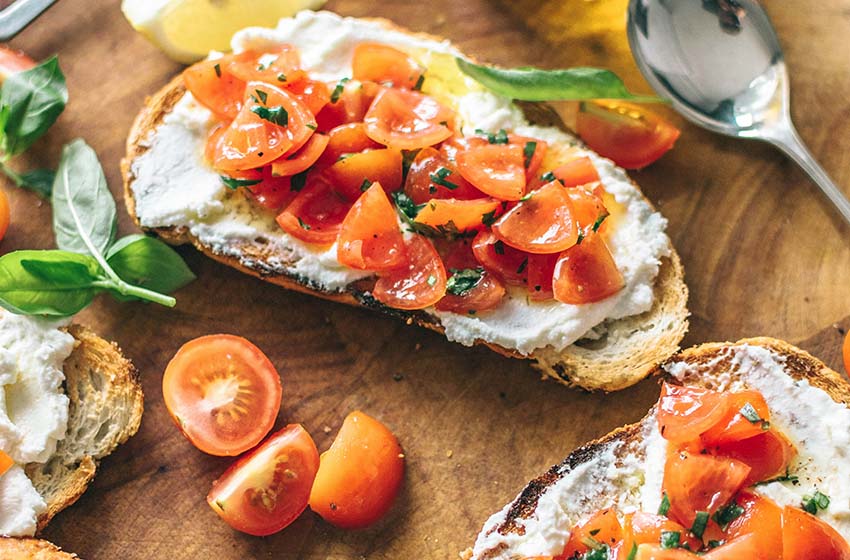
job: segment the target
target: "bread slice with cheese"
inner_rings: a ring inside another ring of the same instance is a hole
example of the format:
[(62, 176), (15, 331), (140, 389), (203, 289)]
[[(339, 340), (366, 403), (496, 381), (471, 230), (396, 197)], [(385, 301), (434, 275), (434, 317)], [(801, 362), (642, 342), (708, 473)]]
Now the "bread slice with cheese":
[[(635, 239), (635, 243), (657, 243), (658, 254), (639, 266), (643, 284), (623, 296), (645, 302), (639, 313), (616, 315), (617, 306), (609, 301), (606, 313), (593, 303), (556, 325), (537, 325), (531, 318), (518, 328), (514, 319), (527, 315), (537, 304), (526, 299), (512, 308), (513, 317), (500, 317), (500, 336), (491, 336), (486, 314), (450, 319), (431, 309), (410, 312), (386, 307), (370, 296), (374, 278), (355, 276), (350, 282), (340, 281), (346, 271), (332, 270), (333, 282), (325, 282), (314, 271), (325, 266), (323, 258), (304, 259), (305, 247), (291, 240), (277, 241), (263, 223), (274, 229), (274, 214), (254, 205), (242, 193), (226, 190), (212, 169), (206, 169), (202, 154), (208, 126), (203, 116), (179, 123), (192, 100), (180, 75), (148, 99), (129, 133), (126, 156), (122, 163), (127, 210), (142, 229), (174, 244), (190, 243), (208, 256), (241, 271), (286, 288), (343, 303), (371, 308), (441, 333), (464, 344), (483, 344), (506, 356), (527, 358), (547, 376), (567, 385), (611, 391), (630, 386), (647, 375), (655, 365), (676, 351), (688, 325), (687, 296), (680, 259), (663, 230), (665, 222), (621, 169), (586, 149), (567, 131), (554, 112), (541, 105), (526, 105), (521, 119), (528, 127), (554, 135), (557, 145), (549, 144), (554, 158), (586, 154), (611, 173), (629, 196), (639, 232), (646, 223), (661, 224), (654, 240)], [(442, 38), (408, 32), (385, 20), (359, 20), (323, 12), (298, 14), (294, 19), (282, 20), (277, 30), (252, 29), (236, 36), (234, 46), (258, 48), (284, 41), (311, 53), (301, 56), (308, 71), (312, 61), (337, 72), (357, 41), (383, 42), (407, 50), (427, 68), (423, 91), (440, 99), (459, 100), (461, 95), (480, 95), (483, 103), (504, 104), (490, 110), (478, 103), (481, 123), (496, 114), (522, 114), (517, 106), (485, 90), (460, 73), (453, 58), (460, 53)], [(546, 335), (572, 320), (584, 325), (578, 336), (557, 348)], [(222, 216), (237, 209), (251, 214), (234, 228), (221, 229)], [(536, 345), (519, 340), (524, 336), (545, 340)], [(623, 259), (638, 252), (622, 250)]]
[(0, 556), (5, 560), (76, 560), (80, 559), (77, 555), (65, 552), (58, 547), (44, 540), (29, 538), (18, 538), (2, 537), (0, 540)]
[[(809, 354), (785, 342), (769, 338), (752, 338), (733, 343), (714, 343), (697, 346), (673, 356), (654, 372), (669, 382), (717, 390), (756, 389), (764, 395), (771, 412), (771, 425), (777, 427), (796, 446), (798, 454), (790, 466), (790, 472), (798, 477), (797, 483), (776, 481), (756, 487), (756, 491), (772, 498), (782, 505), (799, 505), (815, 488), (832, 497), (832, 504), (818, 515), (850, 541), (850, 490), (844, 470), (850, 453), (850, 383)], [(632, 509), (656, 512), (661, 502), (661, 487), (667, 443), (658, 433), (655, 405), (640, 422), (622, 427), (573, 451), (565, 460), (528, 484), (513, 501), (487, 520), (473, 547), (460, 555), (467, 560), (517, 559), (560, 554), (567, 542), (571, 527), (600, 509), (614, 507), (621, 511)]]

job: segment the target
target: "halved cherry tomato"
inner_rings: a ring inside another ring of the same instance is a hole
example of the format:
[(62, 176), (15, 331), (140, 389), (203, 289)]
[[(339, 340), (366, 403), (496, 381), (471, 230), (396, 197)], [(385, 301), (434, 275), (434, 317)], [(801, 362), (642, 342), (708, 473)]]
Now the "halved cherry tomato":
[(603, 202), (601, 184), (597, 182), (570, 188), (567, 189), (567, 194), (572, 202), (573, 216), (583, 237), (587, 237), (601, 230), (609, 213)]
[(479, 269), (481, 276), (477, 283), (468, 291), (459, 295), (448, 293), (435, 305), (438, 310), (465, 314), (474, 313), (494, 308), (500, 303), (505, 294), (505, 288), (501, 280), (491, 272), (481, 267), (473, 255), (468, 240), (460, 240), (444, 260), (445, 267), (450, 271), (454, 270), (461, 271), (471, 269)]
[(769, 430), (747, 439), (723, 444), (712, 448), (712, 452), (720, 456), (726, 457), (740, 461), (750, 466), (751, 470), (745, 482), (746, 486), (771, 478), (783, 472), (796, 454), (796, 449), (783, 435), (774, 430)]
[(207, 501), (211, 508), (234, 529), (256, 536), (265, 536), (278, 532), (293, 522), (307, 507), (311, 489), (319, 467), (319, 455), (313, 440), (301, 425), (291, 424), (274, 434), (261, 445), (237, 461), (214, 483), (207, 497)]
[(342, 84), (342, 94), (331, 93), (336, 102), (329, 103), (317, 114), (318, 130), (324, 132), (348, 123), (362, 122), (375, 97), (382, 88), (373, 82), (363, 82), (351, 80), (340, 84)]
[(548, 143), (539, 139), (510, 134), (509, 137), (509, 143), (520, 147), (523, 153), (523, 161), (526, 172), (526, 184), (531, 183), (533, 179), (537, 177), (539, 171), (548, 149)]
[(412, 310), (422, 309), (435, 304), (445, 295), (447, 278), (445, 268), (439, 255), (430, 241), (421, 235), (414, 235), (405, 241), (408, 263), (404, 266), (380, 275), (373, 290), (373, 297), (380, 302), (395, 309)]
[(762, 548), (762, 544), (756, 534), (748, 534), (728, 541), (698, 557), (698, 558), (713, 560), (762, 560), (779, 559), (783, 557), (778, 555), (778, 551)]
[(669, 441), (675, 443), (684, 443), (697, 439), (700, 435), (721, 422), (729, 409), (729, 402), (722, 393), (696, 387), (675, 385), (664, 382), (658, 406), (657, 419), (659, 430), (662, 436)]
[(391, 83), (394, 87), (410, 89), (416, 87), (423, 74), (423, 69), (404, 52), (384, 44), (374, 43), (359, 43), (354, 50), (352, 64), (353, 78), (356, 80), (377, 82), (382, 84), (387, 82)]
[[(237, 116), (220, 137), (215, 147), (213, 165), (219, 170), (240, 170), (257, 168), (272, 162), (288, 151), (297, 149), (306, 143), (313, 131), (308, 125), (314, 122), (314, 118), (305, 105), (287, 91), (261, 82), (248, 82), (246, 89), (248, 98)], [(261, 116), (264, 111), (273, 111), (268, 119)], [(269, 119), (279, 118), (274, 122)]]
[(380, 183), (386, 192), (393, 192), (400, 188), (402, 180), (402, 156), (399, 150), (391, 149), (377, 149), (351, 155), (331, 165), (325, 172), (326, 179), (333, 185), (335, 190), (350, 200), (356, 200), (363, 192), (363, 188), (371, 183)]
[(237, 117), (244, 102), (246, 82), (238, 78), (228, 70), (227, 63), (228, 57), (220, 59), (204, 60), (190, 66), (184, 70), (182, 75), (185, 86), (198, 102), (221, 118), (229, 121)]
[(326, 105), (330, 102), (330, 97), (331, 93), (327, 85), (323, 82), (307, 79), (303, 79), (288, 85), (286, 89), (292, 93), (305, 104), (313, 115), (317, 115), (322, 109)]
[(681, 451), (670, 450), (665, 467), (662, 487), (670, 502), (668, 517), (687, 527), (692, 527), (697, 513), (702, 510), (710, 515), (727, 503), (742, 488), (751, 468), (744, 463), (730, 459)]
[(783, 511), (783, 526), (782, 530), (783, 544), (782, 560), (850, 560), (850, 547), (844, 538), (831, 526), (812, 515), (798, 508), (786, 506)]
[[(763, 433), (769, 424), (770, 416), (768, 405), (759, 391), (749, 390), (733, 393), (727, 393), (722, 397), (728, 402), (725, 416), (716, 424), (700, 435), (702, 441), (707, 445), (718, 445), (746, 439)], [(758, 418), (754, 421), (743, 415), (745, 414), (752, 415)]]
[(629, 169), (638, 169), (653, 163), (671, 148), (679, 136), (679, 130), (642, 106), (620, 101), (594, 101), (581, 103), (576, 122), (577, 132), (583, 141), (593, 150), (603, 156), (612, 159), (616, 164)]
[(563, 303), (576, 304), (593, 303), (614, 295), (624, 287), (624, 280), (604, 240), (598, 235), (592, 235), (561, 253), (555, 268), (554, 293), (555, 299)]
[(491, 232), (485, 230), (476, 235), (472, 244), (472, 251), (477, 261), (486, 268), (498, 274), (510, 285), (526, 285), (528, 276), (529, 254), (518, 250), (506, 245)]
[(847, 333), (845, 336), (842, 350), (843, 356), (843, 360), (846, 374), (850, 375), (850, 329)]
[(329, 245), (336, 241), (343, 221), (351, 207), (351, 203), (333, 189), (330, 184), (320, 178), (308, 178), (307, 184), (277, 218), (277, 222), (284, 231), (297, 238), (309, 243)]
[(329, 450), (322, 454), (320, 467), (313, 486), (309, 501), (310, 507), (326, 521), (340, 528), (349, 529), (364, 528), (378, 521), (390, 509), (403, 482), (404, 470), (404, 455), (396, 438), (384, 424), (359, 411), (355, 411), (348, 415)]
[(500, 208), (501, 204), (498, 200), (487, 198), (472, 200), (458, 200), (451, 198), (447, 199), (430, 199), (414, 218), (416, 222), (435, 227), (444, 226), (451, 224), (460, 232), (483, 227), (483, 221), (486, 215), (494, 213)]
[(249, 50), (234, 54), (227, 57), (227, 70), (245, 82), (252, 81), (257, 81), (284, 86), (294, 83), (306, 77), (306, 73), (300, 69), (300, 56), (298, 50), (291, 45), (283, 44), (275, 48), (261, 51)]
[[(212, 126), (207, 135), (207, 139), (204, 150), (204, 161), (211, 166), (215, 158), (217, 149), (222, 136), (229, 127), (230, 122), (220, 122)], [(254, 171), (252, 170), (244, 170), (247, 171)]]
[(326, 147), (329, 141), (328, 136), (316, 133), (312, 135), (308, 141), (297, 151), (289, 155), (283, 155), (272, 163), (272, 173), (277, 176), (289, 176), (297, 174), (310, 168), (319, 159)]
[(184, 344), (168, 364), (162, 382), (164, 400), (170, 415), (185, 437), (200, 450), (213, 455), (224, 456), (237, 455), (255, 446), (271, 429), (279, 411), (282, 391), (279, 374), (264, 353), (243, 337), (220, 334), (200, 337)]
[(8, 198), (4, 190), (0, 190), (0, 241), (4, 238), (10, 224), (11, 214)]
[(735, 503), (743, 509), (743, 513), (728, 524), (724, 540), (733, 540), (745, 535), (755, 535), (756, 543), (763, 552), (765, 560), (782, 560), (782, 508), (770, 499), (748, 492), (743, 492), (735, 499)]
[(353, 154), (384, 147), (374, 141), (366, 135), (365, 124), (361, 122), (344, 124), (336, 127), (328, 132), (329, 142), (320, 159), (321, 163), (329, 165), (335, 163), (342, 155)]
[(526, 194), (526, 173), (523, 150), (520, 146), (511, 144), (484, 144), (482, 145), (471, 145), (457, 154), (457, 166), (462, 176), (479, 190), (491, 196), (504, 200), (514, 201), (519, 200)]
[(0, 84), (7, 78), (13, 74), (30, 69), (36, 66), (36, 62), (22, 51), (12, 49), (4, 45), (0, 45)]
[[(8, 454), (1, 450), (0, 451), (0, 477), (4, 474), (14, 465), (14, 461)], [(3, 48), (0, 48), (0, 53), (2, 53)]]
[(584, 522), (578, 524), (572, 528), (568, 542), (561, 557), (566, 558), (578, 558), (592, 549), (588, 544), (596, 542), (600, 545), (607, 545), (611, 550), (623, 540), (623, 529), (613, 508), (600, 510)]
[(699, 558), (697, 555), (682, 549), (677, 549), (673, 548), (665, 549), (658, 545), (645, 544), (638, 546), (634, 560), (693, 560)]
[(672, 520), (660, 515), (640, 511), (625, 516), (623, 550), (629, 552), (634, 545), (649, 544), (657, 544), (661, 542), (662, 531), (680, 533), (680, 545), (686, 545), (693, 551), (699, 550), (702, 546), (702, 542), (691, 534), (688, 529)]
[(272, 175), (270, 166), (263, 168), (228, 172), (227, 175), (234, 179), (253, 182), (246, 186), (247, 190), (259, 204), (272, 210), (279, 210), (287, 204), (295, 197), (296, 193), (291, 190), (290, 177), (277, 177)]
[(426, 147), (419, 151), (409, 169), (404, 188), (405, 192), (415, 203), (420, 204), (436, 198), (452, 198), (462, 200), (468, 200), (482, 198), (486, 196), (463, 178), (456, 168), (442, 153), (431, 147)]
[(538, 254), (548, 254), (561, 252), (575, 245), (578, 239), (578, 229), (575, 222), (572, 202), (565, 188), (558, 181), (553, 181), (530, 193), (528, 198), (522, 201), (499, 218), (493, 226), (493, 231), (496, 236), (510, 246), (526, 252)]
[(405, 245), (403, 236), (399, 228), (395, 211), (380, 183), (373, 183), (357, 200), (347, 214), (342, 224), (338, 241), (337, 258), (340, 263), (356, 269), (382, 271), (400, 267), (406, 263)]
[(574, 187), (600, 181), (600, 178), (594, 165), (589, 157), (583, 156), (574, 159), (564, 164), (553, 170), (554, 176), (567, 187)]
[(452, 135), (451, 125), (454, 120), (454, 113), (432, 98), (415, 91), (395, 89), (383, 89), (377, 96), (363, 119), (366, 125), (367, 134), (375, 141), (395, 149), (413, 150), (438, 144)]
[(544, 301), (551, 300), (554, 296), (553, 288), (554, 276), (554, 272), (558, 259), (558, 254), (543, 255), (539, 254), (530, 254), (528, 257), (528, 289), (530, 299), (534, 301)]

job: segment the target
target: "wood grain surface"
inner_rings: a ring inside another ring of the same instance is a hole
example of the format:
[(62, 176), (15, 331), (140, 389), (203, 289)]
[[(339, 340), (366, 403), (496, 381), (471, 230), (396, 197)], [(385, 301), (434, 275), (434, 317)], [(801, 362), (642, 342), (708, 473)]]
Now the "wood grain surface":
[[(451, 558), (471, 543), (483, 522), (533, 477), (582, 442), (640, 417), (658, 394), (653, 380), (615, 395), (590, 395), (542, 382), (528, 365), (481, 349), (464, 349), (430, 333), (361, 311), (285, 291), (237, 273), (184, 248), (180, 250), (200, 278), (178, 294), (176, 309), (100, 299), (78, 319), (120, 344), (142, 373), (147, 407), (140, 433), (105, 462), (89, 493), (50, 524), (43, 536), (86, 559), (303, 558)], [(632, 174), (669, 220), (669, 232), (684, 261), (691, 294), (692, 327), (685, 344), (767, 334), (799, 342), (839, 369), (839, 322), (850, 315), (850, 233), (799, 170), (769, 147), (710, 135), (675, 118), (684, 132), (674, 151), (648, 170)], [(205, 505), (205, 492), (230, 461), (201, 455), (182, 438), (167, 417), (160, 390), (161, 373), (173, 353), (190, 337), (224, 331), (248, 337), (266, 351), (283, 376), (284, 394), (278, 425), (301, 421), (325, 450), (347, 412), (359, 408), (387, 423), (398, 435), (408, 456), (406, 485), (391, 514), (371, 529), (355, 532), (338, 531), (308, 512), (283, 533), (262, 540), (233, 532)], [(69, 84), (71, 103), (51, 133), (15, 162), (23, 168), (56, 164), (62, 144), (80, 135), (97, 150), (116, 198), (121, 194), (119, 163), (129, 125), (146, 97), (181, 69), (129, 28), (115, 0), (62, 0), (12, 43), (38, 58), (58, 53)], [(593, 64), (614, 68), (635, 89), (647, 91), (630, 58), (623, 31), (625, 0), (516, 1), (460, 0), (405, 1), (331, 0), (327, 8), (355, 16), (384, 16), (412, 29), (446, 36), (479, 59), (507, 65), (535, 64), (546, 67)], [(791, 70), (794, 116), (801, 134), (839, 185), (850, 186), (850, 54), (850, 0), (774, 0), (766, 4), (781, 37)], [(49, 205), (8, 185), (14, 223), (0, 250), (52, 247)], [(121, 215), (121, 233), (135, 230), (126, 215)]]

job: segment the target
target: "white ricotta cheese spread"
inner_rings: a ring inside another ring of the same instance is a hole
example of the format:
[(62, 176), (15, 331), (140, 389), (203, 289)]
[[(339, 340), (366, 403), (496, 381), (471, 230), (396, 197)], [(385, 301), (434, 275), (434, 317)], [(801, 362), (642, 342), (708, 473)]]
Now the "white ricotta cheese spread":
[[(239, 245), (267, 246), (280, 257), (271, 265), (279, 272), (297, 275), (319, 289), (338, 291), (357, 279), (371, 276), (371, 272), (352, 270), (337, 263), (335, 246), (321, 251), (286, 234), (275, 223), (273, 214), (248, 201), (242, 193), (229, 190), (203, 161), (203, 146), (213, 117), (187, 93), (146, 140), (147, 151), (132, 163), (133, 191), (138, 219), (146, 227), (183, 227), (218, 254), (233, 256), (249, 266), (258, 265), (245, 257)], [(623, 209), (610, 228), (609, 245), (626, 284), (624, 290), (601, 302), (579, 306), (554, 302), (531, 302), (523, 289), (514, 289), (498, 308), (472, 316), (428, 310), (439, 318), (449, 339), (469, 346), (479, 339), (526, 355), (546, 346), (560, 351), (581, 338), (598, 336), (594, 329), (607, 321), (649, 311), (653, 302), (653, 286), (662, 258), (670, 254), (670, 242), (665, 234), (666, 220), (651, 208), (621, 169), (589, 152), (606, 189)], [(293, 18), (281, 20), (276, 29), (250, 28), (235, 34), (232, 45), (235, 51), (267, 48), (284, 42), (298, 46), (304, 67), (330, 83), (351, 75), (350, 62), (355, 45), (364, 41), (382, 41), (412, 53), (427, 69), (433, 53), (460, 54), (448, 43), (386, 29), (379, 23), (338, 16), (328, 12), (301, 12)], [(558, 129), (530, 126), (519, 109), (508, 100), (485, 90), (465, 77), (459, 94), (439, 97), (457, 111), (464, 131), (505, 129), (562, 145), (577, 145), (576, 139)], [(446, 62), (434, 60), (435, 67)]]

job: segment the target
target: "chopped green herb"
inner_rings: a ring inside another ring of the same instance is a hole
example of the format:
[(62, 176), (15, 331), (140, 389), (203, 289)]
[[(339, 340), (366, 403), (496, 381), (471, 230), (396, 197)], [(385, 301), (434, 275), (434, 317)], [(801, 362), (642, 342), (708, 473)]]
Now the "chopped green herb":
[(276, 77), (278, 81), (283, 82), (285, 82), (287, 79), (286, 75), (283, 73), (278, 73), (277, 77)]
[(495, 217), (495, 209), (494, 211), (488, 212), (482, 215), (482, 224), (486, 226), (492, 226), (495, 222), (496, 218)]
[(549, 171), (541, 176), (540, 178), (542, 182), (547, 183), (551, 182), (557, 179), (553, 172)]
[(454, 190), (458, 188), (458, 185), (454, 183), (447, 180), (447, 177), (452, 174), (452, 171), (445, 167), (440, 167), (436, 172), (429, 175), (430, 180), (435, 184), (440, 185), (451, 190)]
[(290, 184), (290, 190), (294, 192), (298, 192), (302, 190), (306, 184), (307, 177), (309, 169), (291, 177)]
[(529, 200), (533, 197), (534, 193), (533, 191), (526, 194), (518, 200), (521, 202), (523, 202)]
[(307, 123), (305, 126), (310, 129), (315, 131), (317, 128), (317, 124), (315, 123)]
[(403, 172), (402, 183), (403, 185), (405, 181), (411, 166), (416, 157), (420, 150), (402, 150), (402, 168)]
[(239, 179), (223, 175), (221, 175), (220, 178), (225, 185), (229, 188), (235, 190), (241, 187), (246, 187), (258, 184), (261, 182), (261, 179), (254, 180), (252, 179)]
[(217, 62), (214, 66), (214, 70), (217, 77), (220, 78), (221, 78), (222, 74), (220, 64), (218, 63)]
[(437, 280), (436, 276), (430, 274), (427, 280), (427, 284), (432, 287), (436, 284)]
[(763, 421), (758, 412), (755, 408), (751, 403), (747, 402), (740, 410), (740, 414), (746, 418), (749, 421), (754, 424)]
[(330, 102), (334, 104), (338, 102), (344, 90), (345, 85), (350, 79), (346, 77), (341, 79), (337, 84), (333, 90), (330, 97)]
[(525, 144), (523, 151), (524, 157), (524, 164), (525, 168), (528, 168), (535, 153), (537, 145), (537, 142), (533, 141), (530, 141)]
[(521, 274), (526, 268), (528, 264), (528, 258), (526, 257), (521, 263), (518, 268), (517, 270), (517, 274)]
[(583, 230), (579, 230), (576, 243), (578, 245), (582, 243), (585, 237), (584, 231)]
[(497, 240), (494, 244), (494, 252), (499, 255), (504, 255), (505, 251), (504, 247), (504, 243), (500, 240)]
[(364, 179), (360, 187), (360, 192), (364, 192), (370, 188), (373, 183), (373, 182), (368, 179)]
[(695, 519), (693, 524), (691, 528), (691, 533), (693, 533), (696, 537), (701, 539), (704, 533), (708, 523), (709, 519), (709, 513), (706, 511), (697, 511)]
[(424, 74), (420, 74), (414, 86), (413, 85), (413, 90), (420, 91), (421, 91), (424, 81), (425, 77)]
[(604, 222), (609, 215), (607, 212), (598, 217), (596, 221), (594, 223), (592, 227), (592, 232), (597, 232), (598, 230)]
[(257, 67), (258, 72), (259, 71), (263, 71), (267, 70), (270, 66), (272, 62), (273, 61), (270, 61), (266, 63), (259, 63)]
[(281, 126), (288, 126), (288, 112), (281, 106), (270, 107), (256, 106), (251, 109), (251, 111), (261, 118), (274, 124)]
[(268, 96), (267, 92), (264, 91), (256, 88), (255, 92), (257, 96), (257, 97), (264, 105), (267, 101)]
[(799, 484), (799, 477), (795, 475), (790, 475), (790, 468), (786, 466), (786, 471), (784, 475), (767, 480), (756, 483), (756, 486), (761, 485), (769, 484), (775, 482), (790, 482), (793, 484)]
[(663, 531), (662, 529), (660, 539), (660, 545), (662, 549), (672, 549), (679, 548), (680, 546), (681, 533), (678, 531)]
[(407, 194), (402, 191), (396, 191), (391, 195), (397, 207), (406, 219), (413, 220), (425, 205), (424, 204), (420, 205), (415, 204), (411, 198)]
[(801, 508), (811, 514), (816, 515), (819, 510), (826, 510), (830, 504), (830, 498), (826, 495), (817, 490), (816, 490), (813, 496), (804, 496)]
[(668, 497), (665, 492), (662, 497), (661, 503), (658, 510), (658, 515), (665, 516), (668, 514), (670, 507), (670, 502)]
[(743, 507), (733, 501), (727, 505), (719, 509), (713, 516), (714, 520), (724, 531), (730, 523), (742, 515), (745, 511)]
[(631, 549), (628, 555), (626, 560), (635, 560), (637, 553), (638, 549), (637, 544), (636, 542), (633, 542)]
[(595, 537), (601, 530), (601, 529), (596, 528), (598, 529), (593, 529), (590, 531), (589, 532), (590, 535)]
[(709, 549), (712, 549), (722, 545), (725, 543), (725, 540), (718, 540), (712, 539), (708, 541), (708, 545)]
[(500, 129), (497, 133), (493, 134), (488, 134), (488, 142), (491, 144), (508, 144), (508, 135), (504, 129)]
[(301, 228), (307, 231), (311, 230), (311, 226), (310, 225), (305, 223), (300, 217), (297, 217), (298, 223)]
[(483, 275), (484, 269), (480, 267), (460, 270), (451, 269), (451, 275), (448, 279), (446, 287), (447, 293), (457, 296), (461, 296), (465, 295), (476, 286), (481, 280)]

